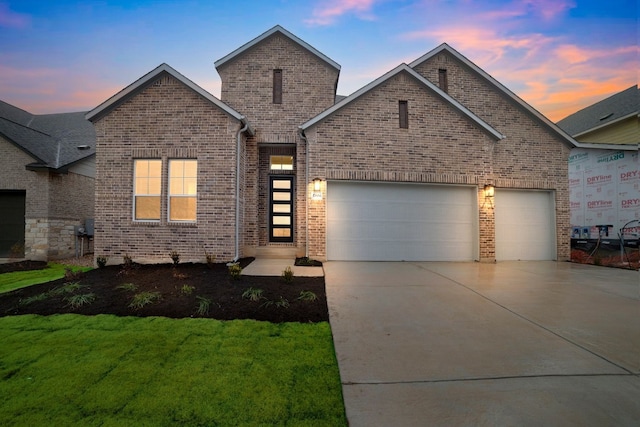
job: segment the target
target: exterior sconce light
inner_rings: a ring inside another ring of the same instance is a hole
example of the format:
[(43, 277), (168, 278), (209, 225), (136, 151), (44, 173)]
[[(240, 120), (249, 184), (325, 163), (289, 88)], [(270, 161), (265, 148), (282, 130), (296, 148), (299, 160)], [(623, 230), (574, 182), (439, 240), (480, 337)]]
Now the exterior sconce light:
[(311, 193), (311, 200), (322, 200), (321, 183), (322, 180), (320, 178), (316, 178), (314, 179), (313, 180), (313, 190)]
[(313, 181), (313, 190), (316, 192), (320, 191), (321, 187), (321, 179), (319, 178), (315, 178)]
[(485, 197), (489, 197), (490, 198), (494, 197), (495, 191), (495, 187), (491, 184), (485, 184), (484, 187), (484, 193)]

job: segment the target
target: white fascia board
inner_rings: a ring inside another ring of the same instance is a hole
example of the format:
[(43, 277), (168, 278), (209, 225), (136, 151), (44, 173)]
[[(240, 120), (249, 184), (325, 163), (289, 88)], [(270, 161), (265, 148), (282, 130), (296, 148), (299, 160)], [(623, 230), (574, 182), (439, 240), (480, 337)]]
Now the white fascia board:
[(304, 41), (288, 31), (279, 25), (277, 25), (256, 38), (252, 40), (220, 59), (214, 62), (216, 69), (255, 46), (272, 35), (278, 32), (301, 46), (340, 72), (341, 66), (337, 63)]
[(244, 123), (246, 122), (245, 117), (202, 88), (192, 81), (165, 63), (163, 63), (128, 86), (86, 114), (85, 118), (90, 121), (99, 116), (124, 99), (131, 95), (154, 79), (164, 71), (212, 103), (232, 117)]
[(595, 149), (626, 151), (638, 151), (638, 144), (619, 144), (589, 143), (577, 142), (576, 148)]
[(497, 140), (505, 139), (505, 136), (496, 130), (446, 93), (412, 69), (406, 64), (402, 64), (365, 86), (317, 116), (298, 127), (303, 131), (320, 122), (340, 109), (346, 106), (368, 92), (401, 72), (406, 72), (451, 105)]
[(444, 43), (417, 59), (409, 64), (410, 68), (414, 68), (426, 60), (433, 57), (443, 51), (448, 52), (489, 82), (536, 118), (546, 125), (563, 139), (571, 146), (578, 146), (578, 142), (571, 136), (554, 123), (499, 82), (464, 56), (447, 44), (448, 43)]

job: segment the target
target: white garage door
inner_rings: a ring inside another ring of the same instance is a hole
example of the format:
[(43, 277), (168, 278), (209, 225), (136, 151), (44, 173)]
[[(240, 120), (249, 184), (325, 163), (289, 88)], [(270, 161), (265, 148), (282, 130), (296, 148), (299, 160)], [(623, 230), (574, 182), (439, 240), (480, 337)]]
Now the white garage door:
[(555, 204), (552, 191), (501, 190), (497, 189), (495, 193), (496, 252), (496, 260), (556, 260)]
[(468, 187), (404, 184), (347, 182), (328, 182), (327, 197), (327, 259), (332, 260), (409, 261), (469, 261), (476, 258), (477, 236), (477, 221), (476, 194), (474, 188)]

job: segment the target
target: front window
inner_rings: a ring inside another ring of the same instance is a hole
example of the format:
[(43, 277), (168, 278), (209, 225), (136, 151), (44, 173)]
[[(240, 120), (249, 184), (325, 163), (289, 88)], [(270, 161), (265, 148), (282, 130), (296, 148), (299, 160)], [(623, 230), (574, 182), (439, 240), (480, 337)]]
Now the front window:
[(162, 160), (140, 159), (134, 161), (134, 219), (144, 221), (160, 221), (161, 191)]
[(184, 160), (169, 160), (169, 199), (168, 203), (169, 221), (185, 221), (196, 222), (197, 193), (197, 160)]
[(293, 170), (293, 156), (284, 156), (274, 155), (270, 157), (270, 170)]

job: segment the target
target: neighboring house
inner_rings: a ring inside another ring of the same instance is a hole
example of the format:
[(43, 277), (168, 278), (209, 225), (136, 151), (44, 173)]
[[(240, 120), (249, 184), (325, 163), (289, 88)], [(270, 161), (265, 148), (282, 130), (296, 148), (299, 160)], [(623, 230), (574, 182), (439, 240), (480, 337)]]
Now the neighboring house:
[(640, 233), (640, 177), (638, 161), (638, 149), (640, 142), (640, 93), (636, 85), (579, 111), (558, 122), (559, 126), (572, 135), (582, 144), (572, 150), (569, 160), (569, 173), (572, 239), (571, 244), (572, 248), (571, 259), (575, 261), (625, 267), (631, 265), (637, 268), (640, 257), (638, 251), (638, 237)]
[(0, 101), (0, 211), (2, 216), (0, 222), (0, 257), (25, 258), (33, 260), (48, 260), (76, 256), (77, 228), (86, 226), (85, 221), (94, 217), (95, 131), (91, 123), (84, 118), (85, 112), (38, 115), (34, 115), (4, 102)]
[(569, 195), (566, 163), (575, 140), (450, 46), (443, 44), (412, 63), (399, 66), (348, 97), (336, 96), (340, 66), (328, 57), (278, 25), (214, 63), (222, 79), (221, 101), (164, 63), (88, 113), (97, 130), (96, 255), (121, 260), (126, 254), (135, 260), (168, 261), (170, 251), (176, 250), (184, 260), (203, 260), (207, 251), (226, 261), (246, 256), (305, 256), (325, 260), (552, 260), (569, 258)]

